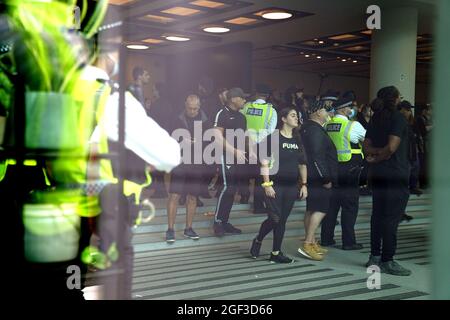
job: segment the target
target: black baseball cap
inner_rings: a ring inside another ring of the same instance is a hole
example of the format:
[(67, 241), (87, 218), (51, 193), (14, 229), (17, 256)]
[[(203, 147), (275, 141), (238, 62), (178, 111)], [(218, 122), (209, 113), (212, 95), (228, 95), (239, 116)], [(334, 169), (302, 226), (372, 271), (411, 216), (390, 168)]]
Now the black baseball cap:
[(232, 88), (228, 90), (226, 95), (227, 99), (227, 100), (231, 100), (233, 98), (240, 97), (244, 99), (245, 99), (250, 96), (244, 92), (241, 88), (239, 88), (235, 87), (237, 88)]

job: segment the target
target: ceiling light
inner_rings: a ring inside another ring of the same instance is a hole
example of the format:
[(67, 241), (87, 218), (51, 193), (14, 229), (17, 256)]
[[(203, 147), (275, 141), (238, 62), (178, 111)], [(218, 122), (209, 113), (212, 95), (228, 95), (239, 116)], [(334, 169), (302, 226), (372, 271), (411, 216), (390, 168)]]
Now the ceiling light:
[(203, 31), (211, 33), (226, 33), (230, 31), (230, 29), (225, 27), (222, 27), (217, 26), (213, 27), (207, 27), (203, 28)]
[(158, 44), (164, 42), (164, 40), (150, 38), (142, 40), (142, 42), (144, 42), (152, 44)]
[(320, 56), (315, 57), (318, 59), (322, 59), (322, 57)]
[(127, 45), (127, 48), (137, 50), (143, 50), (148, 49), (148, 46), (144, 45)]
[(190, 39), (191, 38), (176, 36), (166, 36), (165, 38), (170, 41), (174, 41), (179, 42), (189, 41)]
[(345, 59), (340, 60), (343, 62), (344, 62), (348, 61)]
[(350, 51), (354, 52), (355, 51), (360, 51), (367, 50), (370, 48), (366, 48), (368, 47), (358, 45), (358, 46), (349, 47), (344, 49), (346, 51)]
[(305, 57), (308, 58), (311, 56), (308, 54), (306, 54)]
[(159, 23), (167, 24), (175, 21), (175, 19), (173, 18), (163, 16), (153, 15), (147, 15), (139, 19), (146, 20)]
[(321, 44), (324, 44), (324, 41), (321, 40), (317, 43)]
[(352, 39), (359, 38), (359, 37), (352, 34), (344, 34), (340, 35), (329, 37), (329, 39), (334, 40), (348, 40)]
[(263, 18), (271, 20), (279, 20), (291, 18), (293, 16), (291, 13), (279, 11), (270, 11), (272, 12), (267, 12), (262, 15)]
[(303, 53), (305, 52), (300, 52), (301, 55), (305, 54)]
[(225, 21), (225, 23), (227, 23), (239, 25), (250, 25), (255, 24), (259, 22), (261, 22), (256, 19), (255, 19), (244, 17), (240, 17)]
[(357, 63), (358, 61), (357, 60), (353, 60), (353, 63)]
[(200, 10), (184, 7), (175, 7), (161, 11), (163, 13), (181, 16), (189, 16), (194, 15), (200, 13), (202, 13), (202, 11)]
[(339, 47), (339, 43), (333, 43), (333, 46), (337, 47), (338, 45)]
[(221, 2), (206, 0), (197, 0), (189, 3), (198, 6), (215, 9), (222, 8), (226, 6), (227, 5)]

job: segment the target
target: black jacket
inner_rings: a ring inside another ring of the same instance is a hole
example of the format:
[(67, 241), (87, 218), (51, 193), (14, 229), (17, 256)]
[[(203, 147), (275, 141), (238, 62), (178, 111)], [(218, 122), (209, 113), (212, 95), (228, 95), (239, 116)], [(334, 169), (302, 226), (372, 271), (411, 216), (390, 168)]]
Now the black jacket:
[(302, 126), (300, 131), (306, 153), (308, 166), (308, 184), (326, 184), (331, 182), (335, 185), (337, 182), (338, 162), (336, 149), (332, 141), (329, 137), (324, 128), (317, 123), (311, 120), (307, 120)]

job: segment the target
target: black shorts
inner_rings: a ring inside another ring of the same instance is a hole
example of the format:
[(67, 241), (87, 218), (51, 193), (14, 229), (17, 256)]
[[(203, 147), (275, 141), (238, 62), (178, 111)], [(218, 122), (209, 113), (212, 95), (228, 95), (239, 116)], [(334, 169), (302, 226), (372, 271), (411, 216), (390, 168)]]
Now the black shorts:
[(327, 214), (329, 210), (333, 188), (327, 189), (321, 185), (317, 185), (312, 185), (308, 187), (308, 196), (306, 200), (306, 207), (307, 211), (314, 212), (321, 212)]
[(183, 194), (195, 196), (200, 196), (202, 189), (202, 173), (201, 169), (195, 165), (183, 165), (183, 164), (179, 166), (172, 170), (171, 175), (171, 179), (169, 189), (169, 193), (174, 194)]

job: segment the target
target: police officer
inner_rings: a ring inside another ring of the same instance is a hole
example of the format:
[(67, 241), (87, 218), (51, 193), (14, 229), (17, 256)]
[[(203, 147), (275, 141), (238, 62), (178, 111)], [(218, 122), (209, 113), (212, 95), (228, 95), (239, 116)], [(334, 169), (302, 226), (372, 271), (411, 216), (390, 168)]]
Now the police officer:
[[(256, 86), (255, 101), (252, 102), (245, 105), (242, 111), (246, 118), (247, 124), (247, 129), (249, 130), (251, 142), (255, 145), (256, 149), (258, 144), (267, 136), (273, 133), (277, 125), (277, 112), (273, 105), (267, 102), (267, 100), (271, 93), (271, 89), (266, 85), (260, 84)], [(248, 184), (248, 179), (255, 178), (254, 199), (254, 213), (267, 213), (264, 201), (264, 195), (263, 190), (260, 186), (262, 182), (257, 163), (254, 165), (248, 165), (245, 172), (242, 173), (242, 178), (241, 191), (246, 193), (242, 194), (241, 203), (245, 203), (248, 201), (249, 191), (243, 184)], [(248, 172), (250, 172), (250, 177), (249, 177)]]
[(347, 97), (339, 100), (335, 103), (334, 107), (336, 114), (325, 126), (327, 132), (336, 147), (339, 164), (338, 169), (338, 183), (333, 194), (329, 212), (323, 220), (321, 230), (321, 244), (324, 246), (330, 246), (335, 244), (334, 233), (338, 212), (342, 208), (341, 218), (343, 250), (357, 250), (362, 248), (362, 245), (356, 243), (354, 228), (358, 211), (359, 203), (359, 178), (363, 156), (361, 144), (364, 139), (366, 131), (359, 122), (348, 120), (354, 117), (355, 110), (352, 107), (352, 99)]
[(320, 99), (320, 101), (322, 101), (328, 113), (329, 117), (333, 117), (335, 113), (335, 109), (333, 107), (338, 100), (339, 94), (338, 92), (332, 90), (328, 90)]
[[(126, 159), (123, 163), (123, 168), (119, 171), (119, 163), (117, 158), (100, 160), (99, 178), (96, 184), (101, 190), (98, 194), (101, 210), (98, 223), (98, 231), (100, 238), (100, 250), (105, 253), (109, 253), (111, 247), (116, 245), (118, 253), (117, 260), (112, 259), (109, 271), (114, 276), (102, 278), (103, 290), (106, 299), (131, 299), (132, 275), (134, 254), (131, 242), (132, 235), (131, 228), (135, 224), (139, 207), (141, 190), (151, 182), (148, 170), (149, 165), (157, 170), (169, 172), (180, 163), (180, 148), (176, 140), (172, 137), (152, 119), (146, 115), (144, 107), (128, 90), (125, 94), (125, 135), (124, 140), (125, 150), (122, 150), (118, 142), (119, 138), (119, 92), (114, 92), (107, 100), (98, 124), (90, 140), (90, 147), (91, 155), (124, 152)], [(105, 58), (115, 64), (117, 51), (101, 53), (101, 58)], [(108, 80), (111, 72), (104, 63), (96, 66), (104, 71), (104, 77)], [(123, 178), (123, 194), (119, 195), (119, 178)], [(120, 208), (128, 208), (128, 216), (121, 212)], [(112, 290), (118, 290), (115, 296)], [(104, 186), (100, 185), (99, 181), (104, 182)], [(107, 254), (105, 260), (111, 258)]]

